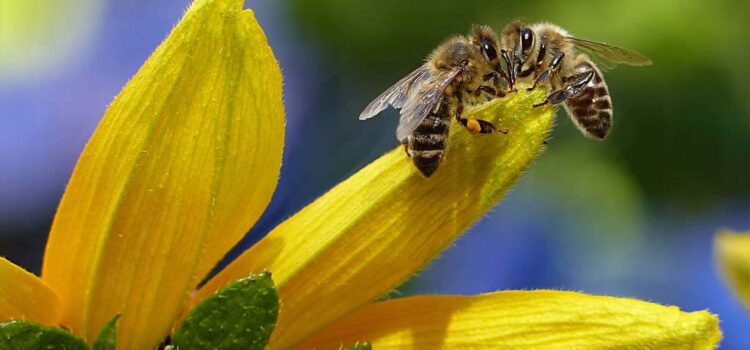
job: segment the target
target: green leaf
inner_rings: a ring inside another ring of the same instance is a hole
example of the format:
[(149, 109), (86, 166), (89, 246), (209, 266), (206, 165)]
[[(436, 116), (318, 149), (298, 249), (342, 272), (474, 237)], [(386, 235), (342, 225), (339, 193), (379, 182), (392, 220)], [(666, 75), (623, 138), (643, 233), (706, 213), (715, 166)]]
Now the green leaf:
[(237, 280), (218, 292), (209, 297), (190, 312), (172, 338), (172, 344), (181, 349), (197, 349), (228, 350), (233, 349), (250, 350), (255, 349), (262, 350), (268, 342), (269, 338), (277, 320), (279, 303), (277, 291), (271, 278), (271, 273), (266, 272)]
[(36, 350), (40, 349), (49, 350), (87, 350), (88, 348), (83, 340), (68, 332), (59, 328), (45, 327), (38, 324), (26, 321), (13, 321), (0, 324), (0, 349), (25, 350)]
[(372, 348), (371, 344), (367, 343), (354, 343), (356, 344), (351, 347), (347, 348), (343, 348), (343, 347), (339, 350), (372, 350)]
[(100, 331), (96, 339), (93, 344), (93, 350), (114, 350), (116, 342), (116, 325), (121, 315), (117, 315), (104, 326)]

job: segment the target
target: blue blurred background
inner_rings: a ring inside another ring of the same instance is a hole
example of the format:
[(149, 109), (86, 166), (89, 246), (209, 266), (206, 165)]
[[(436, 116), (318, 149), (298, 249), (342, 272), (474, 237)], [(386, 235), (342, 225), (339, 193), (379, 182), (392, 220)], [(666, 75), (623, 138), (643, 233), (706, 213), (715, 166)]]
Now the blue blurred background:
[[(502, 202), (429, 268), (398, 289), (397, 295), (424, 293), (474, 294), (502, 289), (554, 288), (629, 297), (676, 305), (687, 310), (709, 309), (720, 316), (725, 334), (722, 349), (750, 349), (750, 317), (719, 278), (712, 259), (712, 237), (719, 227), (750, 230), (750, 64), (750, 5), (745, 1), (698, 1), (664, 0), (601, 2), (594, 6), (588, 1), (460, 1), (402, 0), (342, 1), (251, 1), (284, 71), (288, 137), (281, 180), (270, 209), (231, 256), (257, 241), (266, 231), (395, 145), (395, 114), (363, 123), (355, 118), (367, 102), (417, 65), (445, 36), (466, 32), (472, 23), (490, 24), (498, 30), (513, 17), (557, 22), (579, 37), (620, 44), (650, 56), (656, 64), (646, 68), (621, 67), (606, 74), (614, 100), (617, 121), (609, 139), (602, 143), (585, 140), (562, 113), (547, 152)], [(52, 216), (78, 155), (110, 101), (180, 18), (190, 1), (0, 0), (0, 254), (37, 273)]]

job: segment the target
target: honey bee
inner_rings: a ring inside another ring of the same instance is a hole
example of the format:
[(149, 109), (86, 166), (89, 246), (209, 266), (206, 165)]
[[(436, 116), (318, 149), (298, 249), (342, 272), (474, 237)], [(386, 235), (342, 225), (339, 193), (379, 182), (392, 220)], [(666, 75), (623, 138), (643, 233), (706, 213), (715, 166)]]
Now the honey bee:
[(375, 116), (390, 105), (400, 110), (400, 118), (396, 133), (397, 139), (404, 144), (407, 154), (421, 173), (426, 177), (430, 177), (438, 167), (444, 155), (449, 128), (453, 117), (470, 132), (484, 134), (503, 132), (486, 120), (462, 117), (464, 104), (473, 105), (506, 94), (499, 81), (507, 75), (501, 73), (501, 64), (498, 56), (496, 35), (492, 29), (486, 26), (474, 26), (469, 35), (453, 37), (445, 41), (428, 56), (424, 64), (394, 84), (369, 104), (358, 117), (361, 121)]
[(501, 35), (501, 55), (506, 65), (511, 91), (517, 79), (530, 79), (532, 85), (527, 89), (531, 90), (540, 84), (548, 84), (551, 91), (544, 101), (533, 106), (537, 107), (548, 104), (556, 105), (564, 102), (564, 108), (574, 123), (582, 133), (588, 137), (599, 140), (606, 138), (613, 122), (613, 110), (609, 90), (604, 80), (601, 69), (610, 69), (619, 63), (635, 66), (651, 65), (651, 60), (635, 51), (607, 44), (572, 37), (563, 29), (553, 24), (541, 23), (528, 26), (517, 20), (505, 27)]

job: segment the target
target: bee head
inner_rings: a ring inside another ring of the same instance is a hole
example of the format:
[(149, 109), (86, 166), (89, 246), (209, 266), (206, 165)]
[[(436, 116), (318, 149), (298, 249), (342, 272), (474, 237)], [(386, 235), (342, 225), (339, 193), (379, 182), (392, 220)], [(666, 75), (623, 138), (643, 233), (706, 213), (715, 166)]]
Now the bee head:
[(470, 39), (475, 48), (480, 52), (483, 57), (492, 67), (496, 69), (499, 67), (498, 50), (497, 40), (494, 31), (488, 26), (483, 26), (473, 25)]
[(508, 24), (504, 29), (501, 35), (501, 44), (502, 50), (507, 66), (507, 70), (510, 77), (511, 81), (515, 81), (515, 77), (528, 59), (534, 45), (535, 35), (533, 31), (521, 20), (517, 19)]
[(503, 30), (501, 34), (501, 47), (505, 50), (515, 53), (519, 47), (521, 30), (527, 26), (522, 20), (516, 19), (508, 24)]

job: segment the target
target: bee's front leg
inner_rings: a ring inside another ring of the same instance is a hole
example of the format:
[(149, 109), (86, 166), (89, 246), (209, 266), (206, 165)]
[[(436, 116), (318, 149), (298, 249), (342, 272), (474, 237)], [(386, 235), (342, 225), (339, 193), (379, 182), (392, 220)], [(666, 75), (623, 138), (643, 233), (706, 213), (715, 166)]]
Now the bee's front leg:
[(495, 89), (497, 88), (490, 86), (482, 85), (477, 88), (477, 89), (472, 92), (471, 92), (474, 96), (479, 97), (482, 93), (486, 93), (493, 97), (504, 97), (505, 93), (501, 90)]
[(486, 82), (491, 81), (492, 86), (482, 85), (473, 92), (475, 96), (479, 96), (483, 92), (487, 93), (494, 97), (502, 97), (506, 96), (506, 93), (500, 84), (501, 79), (503, 79), (499, 73), (495, 72), (492, 72), (487, 74), (483, 77), (483, 81)]
[(561, 64), (564, 58), (565, 54), (562, 52), (558, 52), (553, 58), (550, 63), (544, 71), (538, 75), (536, 77), (531, 87), (527, 88), (527, 91), (531, 91), (535, 89), (537, 85), (543, 82), (549, 78), (553, 74), (557, 73), (561, 67)]

